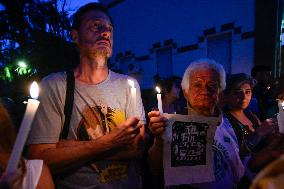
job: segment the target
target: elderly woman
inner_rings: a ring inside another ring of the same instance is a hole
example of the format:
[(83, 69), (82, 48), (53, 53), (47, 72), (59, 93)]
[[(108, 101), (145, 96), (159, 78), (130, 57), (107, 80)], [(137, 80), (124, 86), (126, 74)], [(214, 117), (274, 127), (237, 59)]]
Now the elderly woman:
[[(222, 66), (214, 61), (209, 59), (200, 59), (190, 64), (184, 74), (182, 82), (182, 89), (188, 104), (188, 115), (199, 115), (211, 117), (212, 116), (218, 116), (220, 113), (217, 107), (218, 100), (220, 92), (225, 89), (226, 84), (225, 79), (225, 72)], [(244, 167), (239, 156), (239, 151), (236, 137), (232, 128), (227, 119), (223, 119), (221, 124), (217, 128), (215, 134), (213, 145), (214, 161), (214, 167), (215, 181), (210, 183), (201, 183), (193, 184), (190, 186), (182, 186), (185, 188), (195, 187), (200, 188), (224, 188), (229, 189), (234, 187), (242, 177), (244, 174)], [(153, 145), (149, 152), (149, 161), (154, 163), (155, 166), (163, 159), (161, 158), (157, 160), (157, 157), (161, 157), (161, 151), (160, 147), (162, 143), (160, 135), (162, 134), (165, 129), (167, 119), (161, 115), (156, 110), (148, 113), (150, 120), (149, 128), (155, 137)]]

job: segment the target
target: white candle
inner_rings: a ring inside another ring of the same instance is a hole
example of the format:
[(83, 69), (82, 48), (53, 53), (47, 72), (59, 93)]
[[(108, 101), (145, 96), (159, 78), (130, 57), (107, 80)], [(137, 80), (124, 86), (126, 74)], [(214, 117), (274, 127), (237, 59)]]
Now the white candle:
[(15, 171), (17, 169), (19, 161), (21, 157), (24, 146), (31, 127), (31, 125), (38, 107), (40, 102), (36, 99), (38, 96), (39, 91), (38, 86), (36, 82), (33, 82), (30, 88), (30, 96), (35, 99), (29, 99), (27, 105), (25, 113), (19, 129), (18, 133), (12, 152), (6, 169), (6, 173), (11, 173)]
[(283, 102), (280, 100), (278, 100), (278, 109), (279, 111), (277, 115), (277, 118), (279, 130), (280, 133), (284, 133), (284, 113), (283, 108), (284, 102)]
[(163, 113), (162, 102), (161, 95), (161, 91), (159, 87), (157, 85), (156, 88), (157, 94), (158, 108), (161, 115)]
[(133, 113), (137, 112), (136, 111), (136, 89), (134, 83), (134, 81), (133, 81), (129, 79), (128, 78), (128, 82), (131, 87), (131, 102), (133, 110)]

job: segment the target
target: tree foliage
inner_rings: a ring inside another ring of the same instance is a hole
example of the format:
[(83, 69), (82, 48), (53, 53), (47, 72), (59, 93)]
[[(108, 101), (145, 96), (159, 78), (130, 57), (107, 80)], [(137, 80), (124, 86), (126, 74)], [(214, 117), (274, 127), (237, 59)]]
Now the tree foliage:
[(67, 69), (72, 67), (77, 63), (78, 55), (75, 45), (71, 41), (70, 32), (71, 24), (66, 10), (65, 9), (65, 0), (63, 0), (61, 11), (58, 7), (58, 0), (0, 0), (0, 4), (5, 8), (0, 11), (0, 50), (0, 64), (2, 75), (5, 67), (9, 67), (16, 78), (20, 78), (15, 71), (19, 60), (23, 60), (35, 70), (36, 70), (37, 76), (41, 77), (51, 72)]

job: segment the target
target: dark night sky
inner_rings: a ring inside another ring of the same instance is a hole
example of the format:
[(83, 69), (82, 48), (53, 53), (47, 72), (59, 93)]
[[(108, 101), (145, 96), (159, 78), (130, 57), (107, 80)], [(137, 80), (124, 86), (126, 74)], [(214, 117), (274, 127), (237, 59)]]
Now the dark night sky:
[[(98, 2), (98, 0), (66, 0), (66, 9), (70, 12), (70, 16), (71, 15), (81, 6), (87, 3), (92, 2)], [(61, 6), (62, 2), (59, 2), (59, 7)]]

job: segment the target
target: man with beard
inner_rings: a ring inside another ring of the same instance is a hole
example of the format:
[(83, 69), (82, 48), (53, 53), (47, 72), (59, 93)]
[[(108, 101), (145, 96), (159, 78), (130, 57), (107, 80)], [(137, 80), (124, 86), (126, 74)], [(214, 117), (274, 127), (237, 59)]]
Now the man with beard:
[[(139, 86), (136, 80), (127, 76), (115, 73), (108, 69), (107, 60), (112, 56), (113, 34), (112, 21), (107, 9), (98, 3), (90, 3), (80, 8), (73, 16), (72, 35), (74, 41), (77, 45), (80, 53), (80, 64), (73, 70), (75, 81), (73, 108), (70, 121), (68, 134), (65, 139), (61, 137), (62, 129), (66, 118), (64, 110), (66, 95), (66, 72), (52, 74), (43, 79), (41, 86), (40, 106), (35, 118), (28, 142), (28, 157), (34, 159), (43, 159), (57, 175), (56, 180), (57, 188), (117, 188), (141, 188), (141, 179), (138, 168), (137, 163), (143, 152), (145, 115), (142, 103)], [(137, 91), (135, 104), (131, 100), (131, 91), (127, 79), (133, 80)]]

